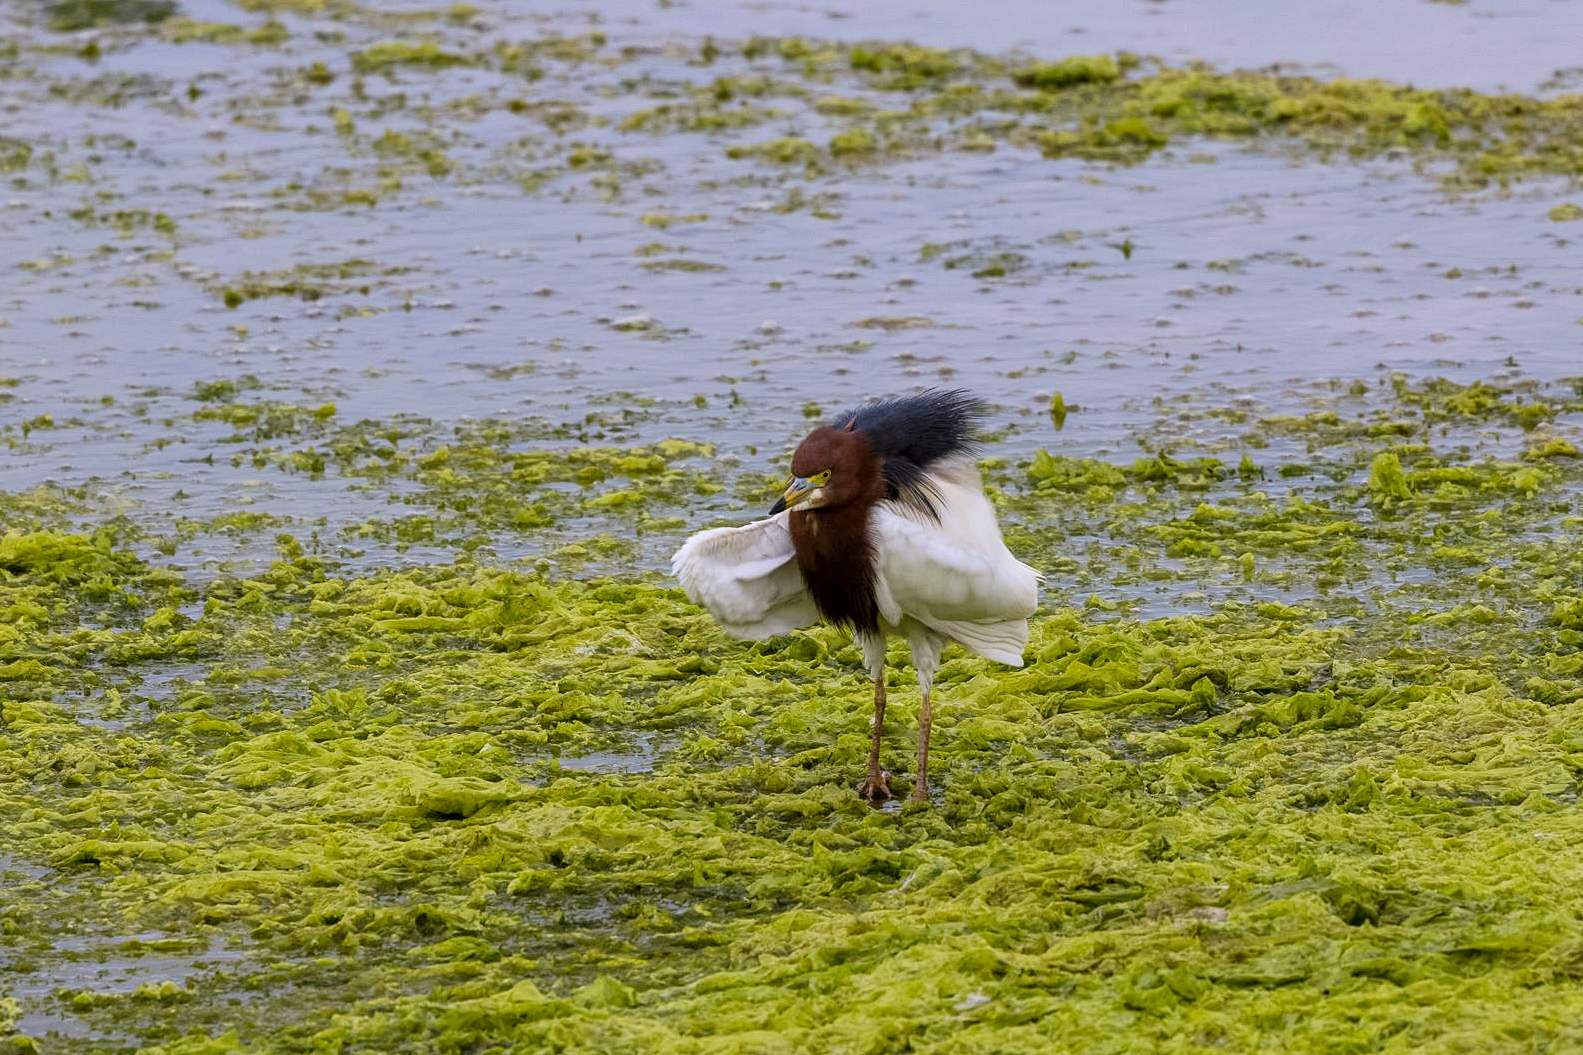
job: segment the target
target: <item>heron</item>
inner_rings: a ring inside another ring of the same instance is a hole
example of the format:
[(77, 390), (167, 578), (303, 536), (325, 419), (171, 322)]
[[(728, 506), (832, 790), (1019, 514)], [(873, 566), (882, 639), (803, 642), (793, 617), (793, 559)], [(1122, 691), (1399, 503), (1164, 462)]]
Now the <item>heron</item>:
[(886, 642), (891, 636), (906, 639), (921, 692), (917, 770), (909, 799), (929, 801), (928, 767), (933, 683), (945, 645), (952, 642), (992, 661), (1020, 668), (1042, 576), (1008, 551), (976, 466), (974, 437), (986, 406), (969, 392), (930, 390), (920, 394), (867, 403), (813, 429), (793, 452), (790, 481), (764, 520), (696, 532), (675, 553), (671, 568), (690, 600), (707, 608), (729, 636), (758, 641), (823, 621), (849, 629), (861, 649), (875, 695), (867, 774), (858, 786), (859, 795), (874, 804), (892, 797), (891, 774), (879, 766), (886, 706)]

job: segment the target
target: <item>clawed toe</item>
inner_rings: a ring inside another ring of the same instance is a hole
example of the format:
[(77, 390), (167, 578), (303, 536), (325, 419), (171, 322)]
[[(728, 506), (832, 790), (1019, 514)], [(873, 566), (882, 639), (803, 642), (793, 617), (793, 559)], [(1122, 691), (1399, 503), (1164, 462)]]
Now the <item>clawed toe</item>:
[(887, 771), (881, 770), (876, 773), (869, 775), (858, 785), (857, 790), (860, 797), (872, 803), (883, 801), (892, 798), (892, 793), (890, 787), (890, 780), (891, 774)]

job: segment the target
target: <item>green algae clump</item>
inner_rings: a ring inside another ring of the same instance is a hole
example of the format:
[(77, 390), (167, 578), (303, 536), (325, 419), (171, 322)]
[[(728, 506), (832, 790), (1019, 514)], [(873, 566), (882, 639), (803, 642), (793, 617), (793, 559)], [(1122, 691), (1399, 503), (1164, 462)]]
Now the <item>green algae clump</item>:
[(1398, 456), (1390, 452), (1381, 452), (1375, 456), (1369, 471), (1368, 488), (1374, 499), (1383, 504), (1409, 499), (1414, 495)]
[(53, 31), (65, 33), (118, 24), (157, 24), (171, 17), (178, 9), (174, 0), (54, 0), (45, 6), (49, 26)]
[(362, 73), (387, 72), (400, 67), (414, 67), (436, 69), (473, 64), (476, 60), (468, 56), (445, 50), (433, 41), (410, 42), (406, 41), (384, 41), (352, 54), (352, 65), (355, 70)]
[(735, 146), (727, 149), (727, 156), (734, 158), (758, 157), (781, 165), (804, 164), (816, 164), (822, 154), (817, 145), (800, 137), (783, 137), (749, 146)]
[(848, 157), (872, 154), (877, 148), (877, 143), (873, 135), (865, 129), (858, 128), (837, 135), (830, 140), (829, 148), (831, 155), (839, 157)]
[(1089, 56), (1075, 56), (1052, 63), (1040, 63), (1017, 71), (1013, 77), (1018, 85), (1048, 91), (1056, 91), (1084, 84), (1103, 84), (1115, 81), (1122, 75), (1121, 67), (1111, 55), (1093, 55)]
[(853, 46), (849, 52), (848, 59), (852, 69), (874, 75), (878, 87), (896, 91), (910, 90), (941, 81), (954, 75), (963, 68), (963, 61), (957, 54), (949, 51), (909, 44), (866, 44)]

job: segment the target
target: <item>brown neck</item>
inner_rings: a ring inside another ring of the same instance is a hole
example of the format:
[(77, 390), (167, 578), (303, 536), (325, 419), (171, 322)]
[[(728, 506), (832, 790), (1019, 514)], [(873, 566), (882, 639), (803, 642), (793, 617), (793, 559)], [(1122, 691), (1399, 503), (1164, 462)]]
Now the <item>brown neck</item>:
[(872, 486), (865, 486), (858, 497), (835, 506), (808, 510), (793, 510), (789, 519), (798, 564), (810, 594), (820, 614), (828, 621), (860, 631), (876, 631), (879, 618), (875, 590), (874, 548), (869, 526), (870, 510), (883, 494), (883, 484), (876, 473)]

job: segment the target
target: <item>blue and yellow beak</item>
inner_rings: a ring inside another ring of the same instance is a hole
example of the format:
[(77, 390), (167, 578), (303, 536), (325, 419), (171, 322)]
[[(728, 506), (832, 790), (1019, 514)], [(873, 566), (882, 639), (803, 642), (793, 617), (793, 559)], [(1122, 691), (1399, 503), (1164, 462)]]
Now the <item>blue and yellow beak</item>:
[(772, 516), (806, 502), (829, 478), (828, 470), (810, 477), (794, 476), (785, 489), (783, 494), (774, 504), (769, 511)]

